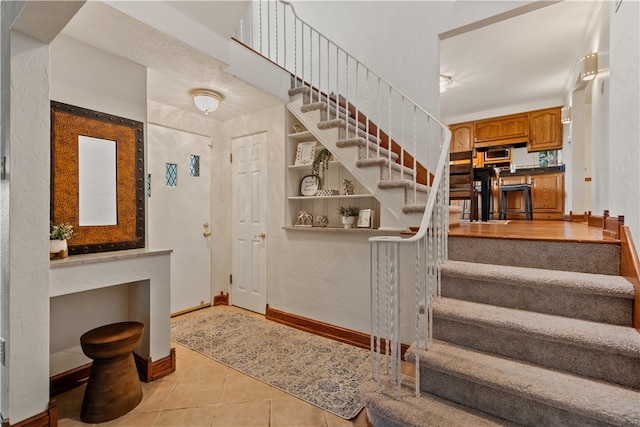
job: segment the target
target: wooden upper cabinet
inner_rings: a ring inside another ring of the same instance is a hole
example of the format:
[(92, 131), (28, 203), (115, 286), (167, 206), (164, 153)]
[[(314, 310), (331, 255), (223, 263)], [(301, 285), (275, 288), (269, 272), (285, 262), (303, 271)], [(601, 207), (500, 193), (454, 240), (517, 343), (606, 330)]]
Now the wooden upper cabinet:
[(456, 124), (450, 126), (450, 130), (452, 134), (450, 146), (450, 153), (469, 151), (473, 149), (474, 138), (473, 134), (474, 130), (474, 124), (475, 123), (471, 122)]
[(535, 111), (529, 113), (529, 136), (528, 151), (532, 152), (561, 149), (563, 144), (561, 117), (561, 107), (557, 107)]
[(480, 148), (501, 145), (513, 144), (520, 142), (525, 142), (528, 140), (529, 126), (529, 117), (527, 113), (512, 115), (477, 121), (474, 124), (475, 147)]

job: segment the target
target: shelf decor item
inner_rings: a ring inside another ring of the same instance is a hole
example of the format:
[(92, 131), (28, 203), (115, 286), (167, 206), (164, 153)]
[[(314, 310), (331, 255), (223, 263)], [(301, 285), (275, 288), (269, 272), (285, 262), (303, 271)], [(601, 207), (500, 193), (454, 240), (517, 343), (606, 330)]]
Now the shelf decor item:
[(67, 223), (55, 224), (54, 226), (53, 222), (50, 222), (50, 259), (58, 258), (63, 259), (68, 256), (68, 247), (67, 240), (71, 238), (73, 234), (73, 226)]
[(329, 222), (329, 220), (327, 216), (323, 215), (318, 215), (317, 217), (316, 215), (315, 226), (317, 227), (321, 227), (323, 228), (328, 226)]
[(300, 192), (302, 196), (315, 196), (318, 191), (320, 179), (317, 175), (307, 175), (302, 178), (300, 188)]
[(342, 195), (354, 195), (354, 191), (355, 187), (352, 181), (347, 179), (343, 179), (342, 187), (343, 189)]
[(316, 142), (302, 142), (297, 144), (297, 150), (295, 162), (295, 165), (305, 165), (312, 164), (314, 161)]
[(327, 173), (331, 156), (331, 153), (328, 149), (324, 148), (318, 152), (318, 154), (313, 161), (312, 169), (312, 173), (320, 177), (323, 189), (327, 182)]
[(359, 211), (357, 227), (361, 228), (372, 228), (375, 215), (375, 211), (371, 209), (360, 209)]
[(304, 211), (299, 211), (297, 217), (297, 221), (295, 225), (297, 227), (312, 227), (313, 225), (313, 215), (308, 212)]
[(338, 207), (338, 212), (342, 217), (342, 221), (344, 228), (351, 228), (354, 223), (356, 218), (359, 214), (359, 207), (343, 205)]

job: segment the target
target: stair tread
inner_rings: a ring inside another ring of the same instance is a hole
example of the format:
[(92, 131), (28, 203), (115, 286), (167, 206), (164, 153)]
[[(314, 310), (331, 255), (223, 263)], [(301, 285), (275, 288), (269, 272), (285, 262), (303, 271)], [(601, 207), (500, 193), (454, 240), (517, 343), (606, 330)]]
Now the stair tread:
[(448, 260), (441, 267), (442, 274), (451, 277), (461, 277), (484, 281), (497, 282), (513, 285), (532, 286), (540, 288), (560, 288), (574, 292), (595, 294), (615, 297), (633, 299), (635, 294), (633, 285), (623, 277), (609, 275), (544, 269), (524, 267), (507, 266)]
[(410, 167), (403, 166), (398, 163), (394, 162), (390, 162), (386, 157), (378, 157), (374, 158), (359, 159), (356, 163), (356, 167), (362, 168), (371, 167), (387, 167), (391, 166), (392, 170), (401, 171), (406, 175), (413, 176), (415, 172)]
[[(353, 138), (339, 139), (336, 140), (336, 145), (338, 148), (342, 148), (354, 146), (365, 146), (366, 142), (364, 138), (358, 137)], [(367, 147), (370, 151), (376, 151), (381, 157), (379, 158), (385, 158), (389, 155), (389, 151), (383, 147), (379, 147), (375, 142), (369, 141)], [(399, 158), (398, 154), (392, 152), (390, 155), (393, 161), (395, 161)]]
[(587, 347), (638, 358), (640, 364), (640, 335), (634, 328), (552, 315), (520, 310), (441, 297), (433, 305), (434, 316), (450, 319), (454, 319), (463, 323), (482, 324), (495, 328), (507, 328), (519, 333), (534, 335), (544, 339)]
[(396, 179), (394, 180), (386, 180), (378, 182), (378, 187), (382, 189), (397, 188), (408, 188), (413, 189), (415, 185), (415, 187), (418, 192), (428, 193), (431, 188), (423, 184), (416, 183), (412, 180), (404, 179)]
[[(595, 419), (619, 425), (640, 425), (640, 392), (630, 389), (595, 380), (591, 380), (574, 375), (548, 369), (506, 358), (464, 348), (434, 340), (427, 351), (420, 350), (421, 365), (444, 372), (448, 372), (458, 377), (466, 378), (493, 388), (508, 390), (513, 394), (542, 403), (573, 412), (577, 411)], [(410, 360), (415, 361), (415, 345), (407, 353)]]
[(517, 426), (517, 425), (463, 405), (449, 401), (428, 393), (422, 392), (416, 397), (414, 391), (414, 379), (405, 377), (402, 383), (402, 401), (396, 401), (397, 388), (391, 385), (388, 379), (381, 381), (381, 393), (377, 392), (376, 382), (372, 380), (361, 382), (360, 391), (368, 408), (374, 407), (378, 413), (384, 414), (385, 421), (406, 427), (417, 427), (427, 425), (433, 427), (448, 427), (453, 425), (481, 427), (500, 426)]

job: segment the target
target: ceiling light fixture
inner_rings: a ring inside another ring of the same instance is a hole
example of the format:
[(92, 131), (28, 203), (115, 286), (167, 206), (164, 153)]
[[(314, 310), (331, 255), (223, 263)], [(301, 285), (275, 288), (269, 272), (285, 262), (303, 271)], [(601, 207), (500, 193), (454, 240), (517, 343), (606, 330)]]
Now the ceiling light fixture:
[(582, 70), (580, 76), (581, 80), (586, 81), (594, 79), (598, 72), (598, 67), (597, 52), (586, 55), (581, 58)]
[(561, 123), (566, 124), (570, 124), (572, 119), (571, 114), (571, 107), (569, 106), (567, 107), (563, 107), (561, 110)]
[(205, 89), (193, 89), (190, 93), (197, 108), (204, 112), (206, 116), (211, 112), (215, 111), (218, 107), (223, 98), (220, 94), (211, 90)]
[(452, 84), (453, 80), (451, 76), (441, 75), (440, 74), (439, 85), (440, 89), (440, 93), (442, 93), (446, 91), (451, 84)]

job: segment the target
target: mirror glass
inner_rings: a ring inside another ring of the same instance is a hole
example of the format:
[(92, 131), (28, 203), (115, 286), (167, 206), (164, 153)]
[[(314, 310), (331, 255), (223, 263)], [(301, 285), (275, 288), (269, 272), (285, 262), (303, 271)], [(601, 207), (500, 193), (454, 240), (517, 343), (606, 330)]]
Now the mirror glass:
[(78, 142), (79, 203), (79, 226), (94, 226), (117, 225), (116, 146), (116, 141), (79, 135)]

